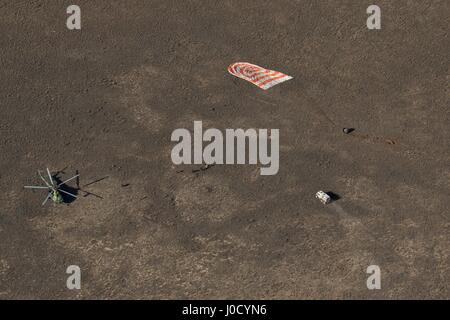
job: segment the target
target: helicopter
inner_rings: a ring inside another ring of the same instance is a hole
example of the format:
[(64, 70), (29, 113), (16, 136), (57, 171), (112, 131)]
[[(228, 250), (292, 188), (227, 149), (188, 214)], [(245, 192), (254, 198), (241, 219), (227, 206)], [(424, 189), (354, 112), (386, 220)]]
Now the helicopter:
[(42, 206), (44, 206), (50, 198), (55, 204), (60, 204), (64, 202), (64, 197), (63, 199), (62, 193), (66, 194), (74, 198), (77, 198), (77, 196), (61, 188), (64, 185), (68, 182), (74, 179), (79, 177), (79, 174), (76, 175), (66, 180), (61, 182), (57, 181), (56, 182), (51, 174), (49, 169), (47, 167), (47, 171), (49, 182), (44, 178), (38, 169), (38, 174), (41, 179), (45, 184), (45, 186), (24, 186), (25, 189), (47, 189), (48, 191), (47, 197), (43, 200)]

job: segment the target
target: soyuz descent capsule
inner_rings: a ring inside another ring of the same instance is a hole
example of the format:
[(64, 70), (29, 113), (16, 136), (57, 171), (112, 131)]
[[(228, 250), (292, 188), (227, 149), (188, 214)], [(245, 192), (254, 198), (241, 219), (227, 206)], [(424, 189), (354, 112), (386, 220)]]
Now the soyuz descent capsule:
[(327, 204), (331, 202), (331, 197), (326, 193), (322, 191), (318, 191), (316, 194), (316, 198), (318, 198), (323, 204)]

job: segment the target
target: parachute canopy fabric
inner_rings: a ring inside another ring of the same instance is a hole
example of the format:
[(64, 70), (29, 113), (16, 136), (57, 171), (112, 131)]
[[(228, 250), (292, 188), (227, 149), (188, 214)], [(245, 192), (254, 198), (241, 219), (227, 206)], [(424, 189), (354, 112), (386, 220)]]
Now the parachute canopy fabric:
[(229, 73), (235, 76), (243, 79), (252, 83), (262, 89), (266, 90), (280, 83), (284, 82), (293, 78), (293, 77), (287, 75), (273, 70), (266, 69), (256, 65), (244, 62), (238, 62), (231, 64), (228, 68)]

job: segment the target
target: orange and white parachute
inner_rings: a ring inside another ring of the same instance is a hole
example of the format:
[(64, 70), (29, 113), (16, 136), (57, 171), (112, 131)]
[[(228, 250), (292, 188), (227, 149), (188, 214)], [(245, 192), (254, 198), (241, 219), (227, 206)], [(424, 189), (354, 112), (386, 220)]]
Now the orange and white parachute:
[(228, 68), (229, 73), (235, 76), (243, 79), (252, 83), (262, 89), (266, 90), (280, 83), (284, 82), (293, 78), (293, 77), (287, 75), (273, 70), (266, 69), (256, 65), (244, 62), (238, 62), (230, 65)]

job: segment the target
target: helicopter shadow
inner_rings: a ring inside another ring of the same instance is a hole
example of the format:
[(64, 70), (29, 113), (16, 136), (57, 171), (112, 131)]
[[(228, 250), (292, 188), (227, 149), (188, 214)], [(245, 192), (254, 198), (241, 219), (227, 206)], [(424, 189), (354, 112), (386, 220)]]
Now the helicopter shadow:
[[(69, 204), (75, 201), (77, 198), (70, 196), (72, 195), (66, 194), (69, 193), (78, 196), (79, 194), (79, 189), (75, 187), (72, 187), (68, 185), (64, 184), (60, 185), (58, 189), (63, 192), (60, 192), (63, 202)], [(57, 185), (61, 184), (64, 181), (57, 175), (54, 175), (53, 178)], [(68, 192), (66, 193), (65, 194), (64, 192)]]
[[(91, 192), (82, 189), (80, 186), (79, 175), (76, 179), (76, 188), (63, 183), (64, 181), (59, 175), (64, 172), (65, 169), (59, 171), (54, 175), (52, 177), (57, 185), (60, 185), (58, 189), (64, 192), (60, 192), (64, 203), (69, 204), (75, 201), (81, 194), (83, 197), (92, 196), (100, 199), (104, 199), (101, 196)], [(105, 177), (95, 180), (83, 186), (84, 187), (94, 184), (109, 178), (109, 176), (105, 176)], [(77, 175), (79, 174), (78, 169), (75, 174)], [(76, 198), (70, 195), (73, 194)]]

